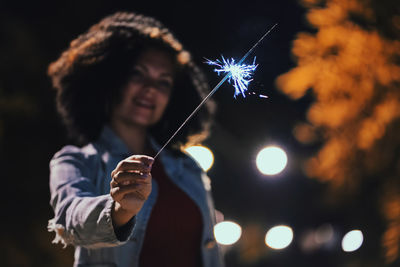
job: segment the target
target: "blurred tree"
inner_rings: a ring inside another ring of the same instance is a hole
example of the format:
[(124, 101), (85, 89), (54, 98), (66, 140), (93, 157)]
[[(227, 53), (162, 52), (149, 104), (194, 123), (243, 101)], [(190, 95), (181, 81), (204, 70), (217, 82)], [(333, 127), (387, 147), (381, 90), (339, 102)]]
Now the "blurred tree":
[(307, 143), (322, 141), (321, 147), (317, 154), (305, 163), (305, 171), (307, 175), (330, 183), (333, 190), (331, 196), (336, 200), (342, 199), (343, 192), (352, 193), (366, 183), (378, 184), (383, 217), (387, 220), (387, 229), (383, 237), (386, 263), (394, 263), (399, 258), (400, 230), (400, 65), (400, 6), (398, 0), (302, 0), (302, 4), (308, 8), (307, 20), (316, 29), (315, 33), (299, 33), (293, 45), (292, 52), (298, 65), (277, 78), (276, 82), (279, 89), (294, 99), (301, 98), (310, 91), (315, 99), (308, 111), (308, 122), (301, 123), (294, 128), (294, 135), (300, 142)]

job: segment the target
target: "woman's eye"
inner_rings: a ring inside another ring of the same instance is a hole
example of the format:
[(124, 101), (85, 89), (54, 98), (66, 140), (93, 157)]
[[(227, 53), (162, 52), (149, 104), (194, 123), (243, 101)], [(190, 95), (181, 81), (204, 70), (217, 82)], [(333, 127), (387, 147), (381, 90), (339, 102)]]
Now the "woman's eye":
[(166, 80), (162, 80), (158, 82), (158, 86), (161, 90), (165, 91), (169, 91), (171, 90), (173, 85), (172, 86), (172, 81)]
[(144, 77), (143, 73), (139, 70), (135, 69), (130, 72), (130, 79), (133, 81), (142, 81)]

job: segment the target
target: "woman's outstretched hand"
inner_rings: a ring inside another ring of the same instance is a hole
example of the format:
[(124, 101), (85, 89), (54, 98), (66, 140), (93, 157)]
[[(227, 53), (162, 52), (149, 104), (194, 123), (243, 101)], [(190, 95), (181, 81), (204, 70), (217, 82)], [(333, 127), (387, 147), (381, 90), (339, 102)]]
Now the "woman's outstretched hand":
[(119, 227), (125, 224), (140, 211), (144, 203), (147, 199), (151, 192), (152, 187), (151, 184), (151, 170), (154, 159), (151, 157), (143, 155), (133, 155), (119, 162), (116, 168), (112, 171), (111, 175), (112, 179), (110, 183), (110, 195), (115, 201), (115, 205), (112, 211), (112, 217), (114, 226)]

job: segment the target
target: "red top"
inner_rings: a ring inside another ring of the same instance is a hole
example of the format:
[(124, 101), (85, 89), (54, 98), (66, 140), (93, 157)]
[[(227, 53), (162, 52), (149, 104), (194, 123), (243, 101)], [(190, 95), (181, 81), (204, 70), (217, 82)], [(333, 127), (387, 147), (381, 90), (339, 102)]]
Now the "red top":
[(201, 267), (201, 251), (202, 221), (200, 210), (188, 195), (175, 185), (166, 174), (162, 165), (159, 160), (156, 160), (152, 168), (152, 178), (158, 182), (158, 197), (150, 217), (147, 227), (144, 241), (140, 257), (140, 267), (170, 266), (179, 267)]

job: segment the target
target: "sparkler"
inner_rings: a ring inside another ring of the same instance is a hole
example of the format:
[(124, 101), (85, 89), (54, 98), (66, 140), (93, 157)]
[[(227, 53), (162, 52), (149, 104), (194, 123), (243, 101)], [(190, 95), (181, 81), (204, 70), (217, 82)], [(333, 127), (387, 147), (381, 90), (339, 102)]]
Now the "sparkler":
[(207, 59), (206, 63), (210, 65), (214, 65), (220, 68), (213, 70), (219, 74), (224, 72), (230, 74), (228, 80), (229, 83), (233, 83), (235, 89), (234, 96), (235, 99), (237, 95), (242, 94), (243, 97), (245, 97), (245, 92), (247, 91), (249, 82), (253, 80), (251, 78), (253, 74), (258, 65), (255, 65), (255, 61), (256, 57), (254, 57), (253, 64), (245, 65), (247, 64), (235, 64), (235, 60), (233, 58), (227, 61), (222, 55), (222, 61), (218, 60), (214, 61)]
[(219, 74), (224, 72), (226, 74), (220, 81), (211, 91), (185, 120), (181, 125), (162, 147), (160, 149), (154, 157), (155, 160), (157, 157), (176, 135), (181, 129), (194, 115), (201, 107), (220, 87), (226, 80), (234, 85), (235, 89), (234, 97), (241, 93), (245, 98), (244, 92), (247, 91), (247, 86), (251, 80), (252, 74), (256, 68), (255, 61), (255, 57), (252, 64), (248, 65), (242, 64), (244, 61), (258, 45), (278, 24), (276, 23), (258, 40), (236, 64), (235, 63), (234, 59), (226, 61), (222, 56), (222, 61), (219, 60), (215, 61), (207, 60), (206, 64), (218, 66), (221, 69), (214, 69)]

